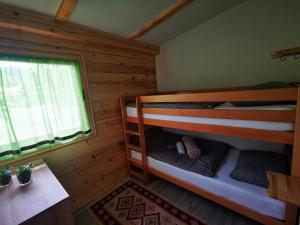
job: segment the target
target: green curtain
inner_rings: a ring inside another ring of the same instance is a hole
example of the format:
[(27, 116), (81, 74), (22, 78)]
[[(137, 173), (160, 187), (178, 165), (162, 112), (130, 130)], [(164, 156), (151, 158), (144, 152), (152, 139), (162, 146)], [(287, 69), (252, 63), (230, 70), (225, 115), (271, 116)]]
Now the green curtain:
[(13, 56), (0, 56), (0, 157), (11, 155), (17, 155), (27, 150), (35, 150), (47, 146), (55, 145), (60, 143), (83, 135), (87, 135), (90, 131), (89, 121), (84, 100), (79, 63), (74, 61), (46, 59), (29, 57)]

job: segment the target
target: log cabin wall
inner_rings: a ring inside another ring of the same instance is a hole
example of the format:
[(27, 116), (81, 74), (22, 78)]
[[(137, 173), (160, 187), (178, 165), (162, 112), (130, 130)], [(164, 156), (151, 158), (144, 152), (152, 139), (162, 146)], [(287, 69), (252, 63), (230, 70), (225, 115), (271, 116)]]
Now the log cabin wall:
[(96, 136), (88, 140), (67, 146), (43, 155), (46, 162), (70, 195), (74, 209), (81, 207), (100, 194), (126, 179), (127, 175), (119, 100), (120, 96), (152, 93), (156, 91), (155, 56), (158, 52), (158, 47), (129, 41), (125, 39), (78, 26), (70, 24), (54, 22), (54, 19), (22, 10), (0, 6), (0, 49), (5, 51), (22, 50), (28, 50), (39, 53), (72, 54), (82, 54), (85, 64), (89, 89), (89, 95), (92, 105), (96, 132)]

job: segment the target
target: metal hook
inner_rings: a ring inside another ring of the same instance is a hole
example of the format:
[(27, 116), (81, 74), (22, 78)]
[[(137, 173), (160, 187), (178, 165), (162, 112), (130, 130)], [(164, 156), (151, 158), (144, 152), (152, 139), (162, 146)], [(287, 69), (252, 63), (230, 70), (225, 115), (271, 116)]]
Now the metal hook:
[(281, 61), (286, 61), (287, 59), (288, 58), (284, 55), (283, 54), (280, 58)]
[(300, 58), (299, 54), (295, 54), (294, 57), (295, 59), (299, 59)]

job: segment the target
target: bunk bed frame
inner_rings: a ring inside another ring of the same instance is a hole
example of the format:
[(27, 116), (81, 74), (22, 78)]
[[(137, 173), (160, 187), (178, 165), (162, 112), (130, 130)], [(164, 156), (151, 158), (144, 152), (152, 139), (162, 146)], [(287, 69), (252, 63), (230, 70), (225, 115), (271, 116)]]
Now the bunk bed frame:
[[(297, 210), (296, 206), (287, 203), (286, 220), (284, 221), (278, 220), (220, 196), (209, 192), (208, 191), (162, 172), (148, 166), (147, 161), (147, 154), (145, 142), (145, 135), (144, 126), (148, 125), (185, 130), (230, 136), (262, 141), (288, 144), (293, 146), (292, 155), (291, 175), (300, 178), (300, 88), (284, 88), (282, 89), (246, 90), (238, 90), (207, 92), (170, 94), (130, 97), (121, 97), (120, 102), (123, 122), (126, 150), (128, 162), (128, 169), (129, 173), (147, 182), (149, 178), (149, 173), (153, 174), (215, 202), (261, 223), (271, 225), (294, 225), (296, 222)], [(142, 103), (175, 103), (182, 102), (186, 103), (197, 102), (229, 102), (232, 101), (296, 101), (296, 110), (258, 110), (202, 109), (154, 108), (144, 108)], [(187, 116), (213, 118), (264, 121), (289, 122), (294, 124), (294, 132), (282, 131), (274, 131), (258, 129), (200, 124), (160, 120), (156, 119), (143, 118), (143, 113), (166, 115)], [(136, 100), (137, 113), (137, 117), (131, 117), (127, 116), (126, 107), (127, 101)], [(140, 152), (142, 156), (142, 162), (131, 157), (131, 150)], [(140, 146), (130, 144), (130, 135), (135, 135), (139, 138)], [(131, 130), (127, 124), (134, 123), (138, 126), (137, 131)], [(134, 170), (137, 166), (141, 172)]]

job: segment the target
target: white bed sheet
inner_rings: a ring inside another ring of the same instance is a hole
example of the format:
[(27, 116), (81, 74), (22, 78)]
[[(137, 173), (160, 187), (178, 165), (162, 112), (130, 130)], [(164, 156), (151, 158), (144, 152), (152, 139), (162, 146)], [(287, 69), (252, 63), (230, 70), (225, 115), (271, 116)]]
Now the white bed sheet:
[[(155, 169), (204, 189), (215, 194), (223, 197), (238, 203), (263, 214), (269, 216), (282, 220), (285, 220), (286, 203), (276, 199), (268, 197), (267, 193), (267, 189), (254, 185), (232, 179), (229, 175), (234, 168), (238, 157), (238, 150), (231, 149), (228, 153), (214, 178), (204, 176), (193, 172), (187, 171), (163, 162), (155, 159), (148, 156), (148, 166)], [(141, 160), (141, 154), (132, 150), (131, 153), (133, 158)]]
[[(236, 127), (240, 127), (247, 128), (268, 130), (277, 131), (294, 131), (294, 123), (281, 122), (259, 121), (242, 120), (226, 119), (210, 118), (198, 117), (176, 116), (170, 115), (148, 114), (143, 114), (144, 118), (161, 120), (170, 121), (184, 122), (193, 123), (213, 125), (229, 126)], [(278, 105), (262, 106), (240, 107), (236, 107), (229, 103), (225, 103), (215, 108), (216, 109), (232, 109), (236, 110), (240, 109), (249, 110), (291, 110), (295, 109), (295, 105)], [(127, 115), (130, 117), (137, 117), (137, 111), (135, 107), (127, 106)]]

